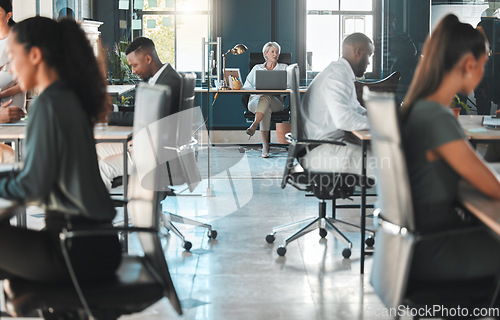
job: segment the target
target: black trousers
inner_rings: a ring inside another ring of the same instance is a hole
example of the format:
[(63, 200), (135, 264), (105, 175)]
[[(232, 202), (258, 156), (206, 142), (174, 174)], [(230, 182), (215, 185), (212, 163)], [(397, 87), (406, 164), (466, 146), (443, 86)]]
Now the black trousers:
[[(0, 222), (0, 279), (17, 277), (40, 282), (61, 282), (70, 281), (69, 274), (63, 257), (58, 235), (64, 226), (71, 230), (92, 228), (93, 225), (102, 224), (80, 217), (68, 218), (61, 214), (49, 211), (46, 215), (46, 229), (39, 231), (31, 230), (10, 225), (8, 221)], [(99, 279), (108, 277), (113, 275), (121, 262), (121, 247), (117, 236), (111, 236), (87, 237), (75, 238), (67, 242), (67, 246), (72, 264), (79, 279)]]
[[(441, 281), (452, 280), (468, 280), (499, 275), (500, 269), (500, 240), (485, 226), (481, 230), (421, 241), (415, 248), (414, 260), (412, 264), (412, 279), (417, 280), (437, 280)], [(431, 231), (433, 226), (437, 226), (440, 230), (479, 226), (483, 225), (472, 216), (469, 221), (463, 221), (455, 206), (448, 204), (435, 204), (427, 206), (415, 206), (417, 221), (417, 229)]]

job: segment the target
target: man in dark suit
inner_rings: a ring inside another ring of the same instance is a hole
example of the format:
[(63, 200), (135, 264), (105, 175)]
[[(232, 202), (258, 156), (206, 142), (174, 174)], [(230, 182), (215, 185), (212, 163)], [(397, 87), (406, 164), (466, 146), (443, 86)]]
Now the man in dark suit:
[[(126, 49), (126, 56), (128, 62), (132, 68), (133, 73), (138, 75), (142, 80), (147, 82), (152, 85), (156, 84), (169, 85), (171, 92), (171, 113), (179, 112), (181, 81), (181, 75), (168, 63), (163, 64), (159, 58), (153, 41), (150, 38), (140, 37), (134, 40)], [(110, 189), (114, 178), (122, 176), (123, 172), (123, 148), (121, 144), (101, 143), (97, 145), (97, 151), (101, 175), (106, 186)], [(133, 125), (133, 112), (116, 111), (109, 114), (109, 123), (115, 125)]]
[[(163, 64), (159, 58), (154, 43), (151, 39), (144, 37), (139, 37), (134, 40), (127, 48), (125, 53), (129, 64), (132, 68), (133, 73), (139, 76), (142, 80), (147, 82), (152, 85), (156, 84), (167, 85), (171, 88), (171, 99), (172, 113), (178, 112), (180, 97), (181, 77), (179, 73), (168, 63)], [(108, 116), (110, 124), (117, 125), (124, 125), (129, 126), (133, 125), (133, 112), (114, 111)]]
[(152, 40), (144, 37), (139, 37), (130, 44), (126, 50), (127, 60), (132, 68), (133, 73), (138, 75), (143, 81), (148, 81), (150, 85), (158, 84), (170, 86), (172, 99), (172, 104), (174, 108), (178, 108), (180, 97), (181, 76), (172, 67), (169, 63), (163, 64), (160, 60)]

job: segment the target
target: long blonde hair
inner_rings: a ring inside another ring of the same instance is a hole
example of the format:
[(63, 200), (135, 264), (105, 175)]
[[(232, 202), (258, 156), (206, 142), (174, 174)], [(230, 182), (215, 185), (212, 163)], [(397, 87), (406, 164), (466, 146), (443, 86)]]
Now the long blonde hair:
[(474, 28), (469, 24), (461, 23), (455, 15), (450, 14), (444, 17), (433, 31), (432, 36), (428, 37), (423, 48), (423, 56), (420, 60), (416, 69), (415, 74), (403, 103), (402, 112), (405, 119), (415, 102), (432, 94), (437, 90), (441, 83), (445, 74), (452, 70), (464, 55), (470, 53), (478, 60), (486, 51), (486, 40), (482, 32)]

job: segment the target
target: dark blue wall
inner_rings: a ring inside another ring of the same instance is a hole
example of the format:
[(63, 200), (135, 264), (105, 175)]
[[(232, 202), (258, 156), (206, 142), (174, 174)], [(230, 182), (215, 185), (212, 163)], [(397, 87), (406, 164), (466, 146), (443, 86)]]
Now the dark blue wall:
[[(226, 68), (239, 68), (244, 82), (248, 73), (248, 52), (260, 52), (266, 42), (273, 40), (279, 43), (282, 48), (282, 52), (292, 52), (292, 61), (295, 61), (295, 49), (296, 45), (295, 34), (296, 1), (288, 0), (277, 0), (273, 12), (272, 1), (268, 0), (222, 0), (220, 5), (219, 28), (222, 39), (222, 49), (223, 53), (240, 43), (245, 44), (248, 48), (247, 52), (237, 56), (229, 54), (226, 58)], [(220, 94), (214, 105), (211, 124), (213, 128), (225, 129), (245, 128), (249, 126), (243, 117), (244, 109), (239, 95), (226, 95)], [(274, 21), (275, 38), (273, 39), (272, 25)], [(206, 107), (206, 98), (202, 98), (205, 109)]]

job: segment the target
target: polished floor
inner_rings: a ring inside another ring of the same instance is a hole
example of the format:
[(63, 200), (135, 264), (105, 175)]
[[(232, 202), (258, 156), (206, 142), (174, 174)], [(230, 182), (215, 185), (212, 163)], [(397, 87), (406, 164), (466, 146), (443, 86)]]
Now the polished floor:
[[(341, 253), (345, 246), (330, 233), (324, 240), (320, 238), (316, 230), (289, 245), (285, 257), (278, 256), (276, 250), (289, 232), (278, 234), (274, 244), (268, 244), (264, 238), (275, 226), (317, 215), (318, 201), (289, 186), (284, 189), (279, 187), (287, 153), (280, 148), (273, 149), (269, 159), (262, 159), (258, 149), (230, 147), (218, 147), (211, 150), (212, 156), (210, 185), (213, 191), (214, 197), (207, 197), (207, 172), (203, 170), (204, 181), (195, 192), (198, 196), (181, 195), (165, 199), (164, 206), (166, 210), (212, 224), (219, 234), (216, 240), (209, 240), (204, 229), (179, 226), (193, 246), (190, 252), (184, 251), (178, 238), (172, 234), (168, 234), (165, 243), (165, 251), (175, 285), (183, 306), (184, 316), (178, 317), (167, 301), (163, 300), (141, 313), (123, 317), (123, 319), (231, 319), (245, 320), (286, 319), (383, 319), (383, 306), (369, 283), (371, 257), (366, 258), (366, 274), (360, 275), (360, 234), (353, 228), (342, 228), (353, 242), (353, 251), (350, 259), (344, 259)], [(359, 209), (341, 209), (338, 215), (356, 223), (359, 219)], [(200, 163), (207, 161), (201, 156)]]
[[(190, 252), (183, 250), (181, 241), (173, 234), (165, 232), (164, 246), (167, 259), (174, 283), (182, 304), (184, 315), (178, 316), (165, 298), (141, 313), (123, 316), (122, 320), (157, 320), (170, 319), (201, 320), (256, 320), (279, 319), (293, 320), (352, 319), (388, 319), (383, 316), (385, 309), (369, 283), (372, 258), (366, 257), (365, 274), (360, 274), (360, 234), (352, 227), (340, 227), (353, 242), (352, 257), (344, 260), (341, 253), (345, 246), (330, 233), (322, 240), (316, 230), (290, 244), (284, 258), (277, 255), (276, 250), (289, 232), (278, 233), (274, 244), (268, 244), (264, 238), (275, 226), (318, 215), (318, 200), (288, 185), (284, 190), (280, 186), (287, 152), (280, 148), (273, 148), (269, 159), (262, 159), (258, 148), (225, 146), (210, 148), (210, 163), (208, 163), (206, 149), (200, 150), (199, 159), (203, 181), (193, 193), (178, 189), (178, 196), (167, 198), (163, 204), (165, 210), (212, 224), (219, 234), (215, 240), (209, 240), (205, 229), (176, 225), (193, 245)], [(359, 219), (359, 209), (343, 209), (338, 211), (338, 217), (357, 223)], [(43, 215), (31, 208), (27, 224), (34, 228), (42, 227)], [(130, 237), (130, 252), (140, 251), (137, 240)]]

